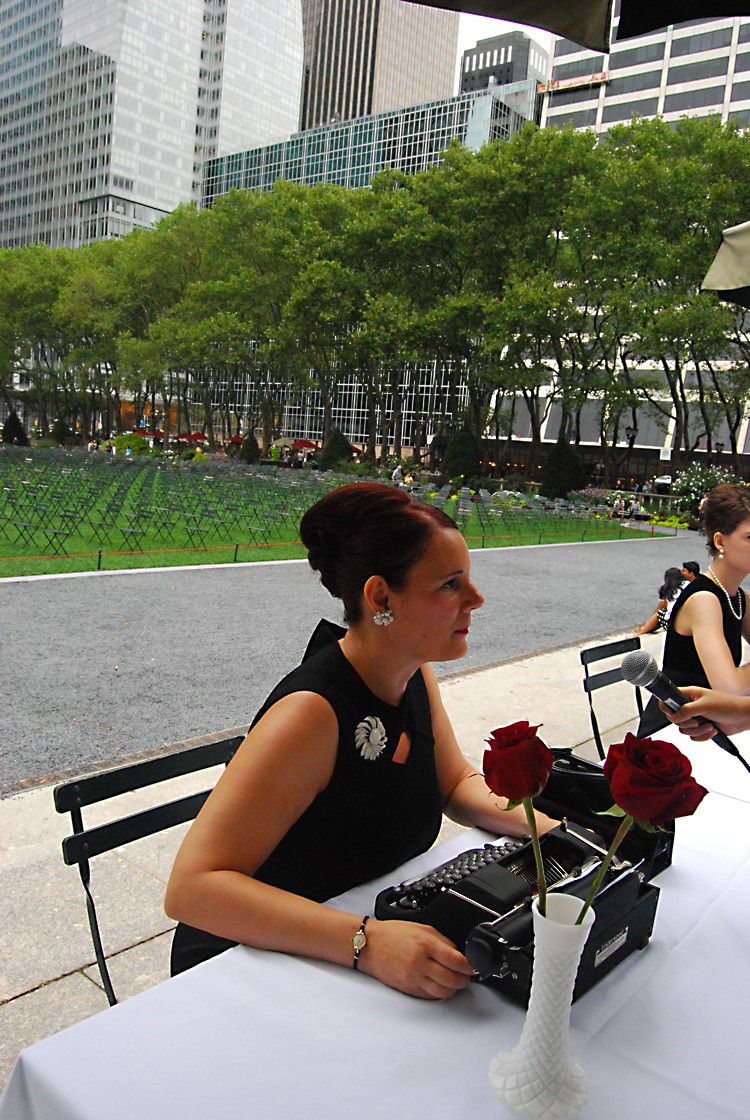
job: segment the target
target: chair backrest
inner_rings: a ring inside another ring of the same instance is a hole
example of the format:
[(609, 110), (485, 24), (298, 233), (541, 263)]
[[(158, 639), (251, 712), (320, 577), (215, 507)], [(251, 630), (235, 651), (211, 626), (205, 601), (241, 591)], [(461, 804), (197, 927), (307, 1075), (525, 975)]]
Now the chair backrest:
[(140, 811), (122, 816), (103, 824), (87, 828), (83, 819), (83, 809), (129, 792), (146, 789), (160, 783), (229, 762), (245, 736), (239, 735), (205, 743), (65, 782), (54, 789), (54, 804), (58, 813), (70, 813), (72, 833), (63, 839), (62, 851), (65, 864), (78, 866), (85, 893), (89, 924), (97, 963), (110, 1006), (117, 1002), (105, 958), (94, 899), (90, 887), (90, 859), (116, 848), (191, 820), (195, 817), (210, 793), (209, 789), (179, 797)]
[[(624, 681), (620, 665), (594, 672), (589, 667), (607, 659), (621, 658), (624, 654), (641, 648), (640, 638), (634, 636), (582, 650), (580, 656), (584, 669), (583, 686), (588, 698), (592, 728), (599, 756), (603, 759), (606, 753), (602, 740), (593, 702), (592, 694), (599, 689)], [(639, 720), (643, 713), (643, 702), (641, 690), (636, 687), (634, 691)]]

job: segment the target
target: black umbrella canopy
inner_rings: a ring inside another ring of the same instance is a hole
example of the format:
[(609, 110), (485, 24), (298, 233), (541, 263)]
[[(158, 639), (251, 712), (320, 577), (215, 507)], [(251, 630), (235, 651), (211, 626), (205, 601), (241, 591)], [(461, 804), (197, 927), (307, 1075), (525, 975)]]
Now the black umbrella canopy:
[(703, 290), (715, 290), (720, 299), (750, 309), (750, 221), (723, 230), (721, 244), (712, 264), (701, 286)]
[(616, 8), (615, 0), (410, 0), (428, 6), (496, 18), (540, 28), (599, 52), (609, 52), (613, 7), (620, 16), (616, 40), (631, 38), (677, 23), (726, 17), (750, 15), (750, 0), (654, 0), (649, 5), (640, 0), (622, 0)]

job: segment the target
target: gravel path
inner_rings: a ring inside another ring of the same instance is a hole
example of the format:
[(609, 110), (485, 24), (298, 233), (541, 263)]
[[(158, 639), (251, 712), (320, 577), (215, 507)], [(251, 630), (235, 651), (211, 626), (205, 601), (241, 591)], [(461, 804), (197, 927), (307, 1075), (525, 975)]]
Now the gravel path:
[[(275, 682), (296, 663), (319, 616), (339, 621), (339, 609), (304, 561), (291, 561), (0, 581), (0, 626), (4, 698), (0, 711), (0, 793), (10, 794), (19, 783), (117, 758), (175, 741), (247, 724)], [(705, 567), (706, 555), (701, 537), (692, 533), (625, 541), (475, 551), (472, 556), (474, 578), (487, 601), (474, 617), (468, 655), (460, 662), (435, 666), (439, 676), (454, 674), (630, 628), (644, 620), (653, 609), (665, 568), (693, 558)]]

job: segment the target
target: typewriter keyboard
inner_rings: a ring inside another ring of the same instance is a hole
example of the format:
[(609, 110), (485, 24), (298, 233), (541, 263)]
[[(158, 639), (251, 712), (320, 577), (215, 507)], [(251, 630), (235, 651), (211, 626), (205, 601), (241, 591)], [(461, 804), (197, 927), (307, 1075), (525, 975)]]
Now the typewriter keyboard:
[(428, 900), (440, 891), (458, 884), (469, 875), (490, 864), (502, 862), (529, 843), (529, 837), (517, 838), (508, 837), (498, 844), (487, 844), (481, 849), (472, 849), (434, 869), (426, 875), (413, 878), (402, 883), (398, 889), (397, 905), (404, 909), (415, 909), (425, 905)]

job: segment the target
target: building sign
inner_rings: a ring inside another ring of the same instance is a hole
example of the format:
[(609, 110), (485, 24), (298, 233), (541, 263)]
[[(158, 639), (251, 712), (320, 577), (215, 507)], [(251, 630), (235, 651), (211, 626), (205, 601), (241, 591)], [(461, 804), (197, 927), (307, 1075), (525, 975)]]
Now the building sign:
[(578, 88), (606, 83), (608, 76), (606, 72), (598, 72), (593, 74), (562, 79), (554, 79), (546, 83), (538, 83), (537, 89), (539, 93), (553, 92)]

